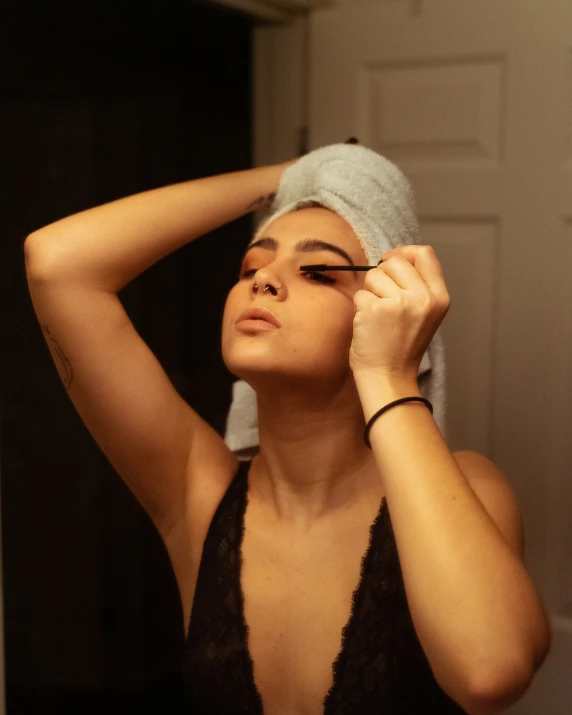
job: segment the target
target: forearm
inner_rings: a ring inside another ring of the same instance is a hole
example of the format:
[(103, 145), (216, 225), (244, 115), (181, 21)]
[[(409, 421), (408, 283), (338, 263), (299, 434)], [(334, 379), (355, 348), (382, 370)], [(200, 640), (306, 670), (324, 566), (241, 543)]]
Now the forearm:
[(77, 281), (101, 290), (117, 292), (154, 263), (189, 242), (247, 213), (270, 199), (277, 190), (285, 165), (274, 165), (184, 182), (133, 195), (69, 216), (36, 231), (26, 239), (25, 249), (29, 275)]
[[(542, 607), (535, 589), (521, 561), (503, 537), (465, 478), (426, 406), (417, 401), (393, 407), (375, 421), (370, 436), (373, 453), (382, 477), (399, 555), (410, 612), (420, 641), (440, 684), (453, 697), (470, 702), (470, 693), (493, 692), (498, 684), (520, 682), (534, 656), (536, 630), (530, 625), (542, 622)], [(370, 377), (355, 377), (366, 421), (381, 407), (401, 397), (422, 396), (415, 381), (395, 381)]]

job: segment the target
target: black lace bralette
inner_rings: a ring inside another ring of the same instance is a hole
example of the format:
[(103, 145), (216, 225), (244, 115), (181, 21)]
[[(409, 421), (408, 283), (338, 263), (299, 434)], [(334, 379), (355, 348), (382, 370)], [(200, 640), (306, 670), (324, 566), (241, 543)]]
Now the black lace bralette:
[[(350, 616), (342, 632), (342, 647), (333, 665), (333, 683), (324, 700), (323, 712), (315, 715), (465, 715), (464, 711), (442, 690), (435, 679), (414, 628), (409, 611), (389, 511), (383, 498), (378, 513), (370, 529), (369, 545), (362, 560), (359, 583), (353, 594)], [(202, 715), (264, 715), (262, 700), (254, 682), (253, 663), (248, 648), (248, 628), (244, 619), (243, 598), (240, 583), (241, 551), (247, 496), (249, 462), (241, 462), (237, 472), (215, 513), (205, 540), (182, 664), (182, 671), (190, 712)]]

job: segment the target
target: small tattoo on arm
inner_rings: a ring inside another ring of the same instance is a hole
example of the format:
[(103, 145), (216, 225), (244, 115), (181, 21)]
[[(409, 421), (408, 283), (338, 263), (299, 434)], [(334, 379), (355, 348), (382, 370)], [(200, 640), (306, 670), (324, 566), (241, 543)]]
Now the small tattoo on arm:
[(247, 208), (248, 211), (254, 210), (263, 206), (269, 206), (274, 200), (276, 195), (275, 191), (265, 196), (263, 195), (254, 200)]
[(41, 324), (41, 328), (51, 352), (59, 374), (66, 389), (70, 389), (73, 379), (73, 371), (71, 363), (51, 333), (47, 324)]

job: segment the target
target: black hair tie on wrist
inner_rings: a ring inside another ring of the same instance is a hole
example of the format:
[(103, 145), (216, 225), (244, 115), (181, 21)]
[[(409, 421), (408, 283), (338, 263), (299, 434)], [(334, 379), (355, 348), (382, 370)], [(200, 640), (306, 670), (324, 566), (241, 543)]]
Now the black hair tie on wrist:
[(433, 407), (429, 400), (416, 396), (414, 397), (409, 397), (401, 398), (387, 405), (379, 410), (371, 417), (366, 426), (364, 434), (364, 440), (367, 447), (371, 449), (371, 446), (369, 438), (369, 434), (374, 422), (379, 416), (392, 407), (409, 401), (418, 401), (424, 403), (430, 410), (433, 415)]

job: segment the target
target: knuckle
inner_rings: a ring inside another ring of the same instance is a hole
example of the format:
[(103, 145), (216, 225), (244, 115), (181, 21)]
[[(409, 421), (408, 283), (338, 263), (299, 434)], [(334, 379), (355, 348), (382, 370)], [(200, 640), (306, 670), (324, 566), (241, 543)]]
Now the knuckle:
[(433, 295), (433, 301), (431, 311), (437, 314), (440, 314), (444, 312), (447, 312), (450, 304), (450, 299), (448, 294)]
[(429, 291), (424, 291), (421, 301), (422, 306), (427, 313), (431, 311), (437, 306), (437, 301), (434, 295)]
[(405, 293), (402, 292), (395, 296), (392, 302), (394, 308), (397, 313), (402, 314), (410, 310), (410, 301)]
[(364, 287), (370, 290), (373, 286), (375, 284), (375, 280), (374, 271), (367, 271), (364, 282)]

